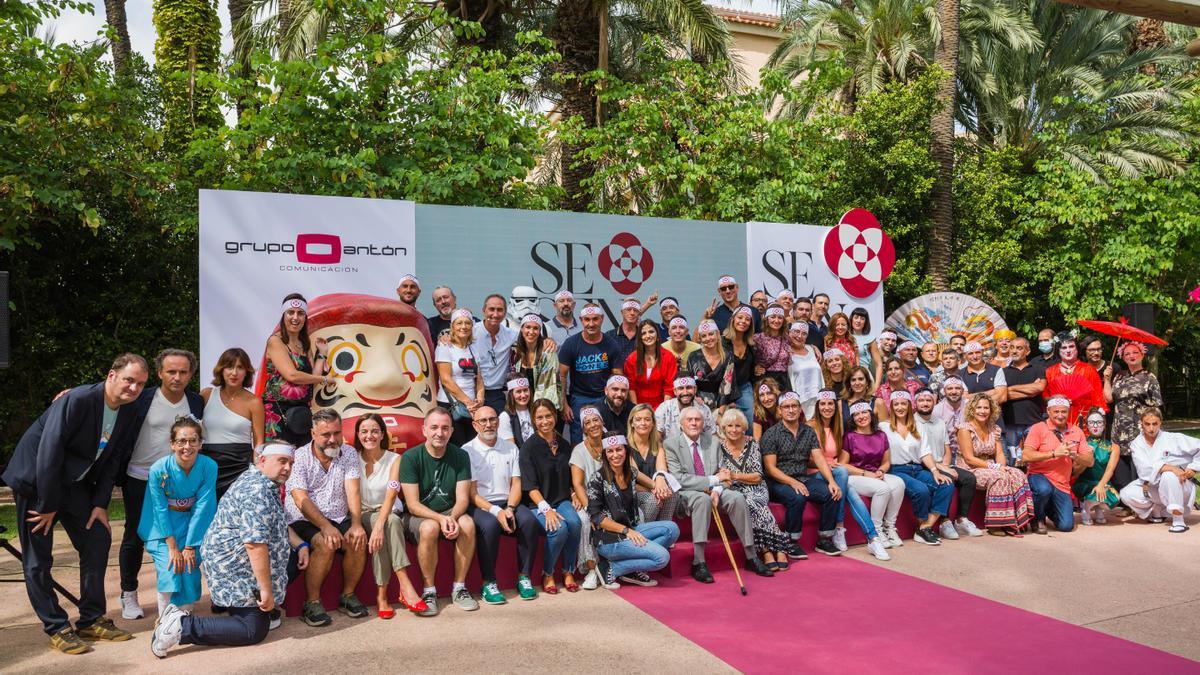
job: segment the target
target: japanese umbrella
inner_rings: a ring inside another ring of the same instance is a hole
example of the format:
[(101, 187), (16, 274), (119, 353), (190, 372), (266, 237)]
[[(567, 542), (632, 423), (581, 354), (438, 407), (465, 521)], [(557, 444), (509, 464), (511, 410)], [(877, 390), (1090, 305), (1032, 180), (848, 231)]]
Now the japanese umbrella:
[(1129, 324), (1126, 318), (1122, 317), (1117, 321), (1079, 320), (1078, 324), (1083, 327), (1102, 334), (1113, 336), (1118, 338), (1110, 364), (1115, 359), (1121, 340), (1125, 340), (1160, 346), (1168, 345), (1167, 341), (1152, 334)]

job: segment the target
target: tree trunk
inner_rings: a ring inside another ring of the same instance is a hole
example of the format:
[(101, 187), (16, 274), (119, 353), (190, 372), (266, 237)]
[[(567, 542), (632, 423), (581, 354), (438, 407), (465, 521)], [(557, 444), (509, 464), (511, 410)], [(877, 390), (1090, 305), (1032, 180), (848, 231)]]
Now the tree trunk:
[[(1140, 51), (1160, 47), (1170, 46), (1170, 40), (1166, 34), (1162, 20), (1147, 18), (1142, 18), (1137, 23), (1135, 39), (1132, 51)], [(1152, 63), (1147, 63), (1140, 68), (1141, 73), (1152, 77), (1156, 77), (1156, 65)]]
[(130, 39), (128, 30), (125, 4), (127, 0), (105, 0), (106, 22), (113, 30), (111, 48), (115, 72), (119, 75), (125, 74), (128, 68), (131, 51)]
[[(249, 38), (247, 34), (251, 27), (250, 22), (244, 18), (249, 8), (250, 0), (228, 0), (228, 8), (232, 37), (234, 45), (247, 42)], [(233, 72), (240, 79), (244, 79), (250, 75), (250, 54), (248, 49), (244, 55), (239, 54), (236, 61), (233, 65)], [(239, 97), (236, 107), (239, 120), (248, 105)]]
[[(569, 76), (563, 84), (561, 110), (563, 117), (579, 116), (588, 128), (596, 125), (595, 99), (591, 85), (584, 81), (583, 75), (595, 69), (598, 62), (600, 48), (599, 41), (600, 21), (591, 0), (562, 0), (558, 6), (549, 31), (562, 57), (558, 67), (562, 74)], [(586, 211), (589, 201), (580, 184), (594, 173), (594, 166), (578, 157), (583, 148), (577, 144), (563, 143), (560, 155), (561, 180), (565, 193), (562, 203), (564, 209), (575, 211)]]
[(947, 74), (938, 91), (939, 108), (934, 114), (931, 121), (932, 155), (938, 164), (938, 172), (933, 189), (932, 224), (926, 271), (934, 291), (949, 291), (949, 274), (954, 224), (954, 118), (959, 30), (959, 0), (938, 0), (937, 6), (942, 28), (942, 42), (935, 47), (935, 61)]

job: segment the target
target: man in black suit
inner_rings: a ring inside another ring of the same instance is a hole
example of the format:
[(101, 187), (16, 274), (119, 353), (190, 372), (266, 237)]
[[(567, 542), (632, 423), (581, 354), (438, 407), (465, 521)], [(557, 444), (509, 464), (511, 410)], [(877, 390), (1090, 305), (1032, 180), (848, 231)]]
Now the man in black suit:
[[(134, 412), (129, 405), (141, 394), (150, 373), (143, 357), (127, 353), (116, 358), (104, 382), (76, 387), (54, 401), (23, 435), (2, 478), (14, 490), (18, 520), (18, 534), (24, 556), (24, 572), (31, 605), (43, 623), (53, 648), (74, 655), (92, 650), (83, 640), (123, 641), (133, 637), (104, 616), (106, 608), (104, 579), (112, 539), (107, 510), (116, 478), (130, 451)], [(53, 525), (60, 522), (80, 556), (80, 617), (74, 630), (51, 585)]]

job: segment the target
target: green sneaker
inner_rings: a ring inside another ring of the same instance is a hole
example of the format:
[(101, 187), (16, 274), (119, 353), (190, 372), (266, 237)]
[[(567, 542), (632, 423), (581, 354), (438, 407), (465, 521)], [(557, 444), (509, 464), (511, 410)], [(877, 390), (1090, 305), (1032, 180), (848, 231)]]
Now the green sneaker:
[(529, 576), (524, 574), (519, 575), (517, 584), (519, 595), (522, 600), (534, 600), (537, 596), (537, 592), (531, 581)]
[(481, 594), (482, 599), (486, 604), (495, 605), (499, 605), (506, 604), (506, 600), (499, 590), (495, 581), (487, 581), (482, 585)]

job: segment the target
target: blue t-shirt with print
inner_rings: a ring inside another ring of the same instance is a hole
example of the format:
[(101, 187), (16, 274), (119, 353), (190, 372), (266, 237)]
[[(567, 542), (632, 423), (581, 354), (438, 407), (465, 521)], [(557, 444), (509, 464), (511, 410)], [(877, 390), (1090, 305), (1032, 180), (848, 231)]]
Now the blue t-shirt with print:
[(601, 340), (594, 345), (584, 341), (582, 332), (569, 337), (559, 350), (558, 354), (559, 362), (570, 369), (570, 395), (595, 398), (603, 396), (606, 383), (614, 368), (622, 366), (616, 360), (621, 348), (609, 334), (602, 334)]

